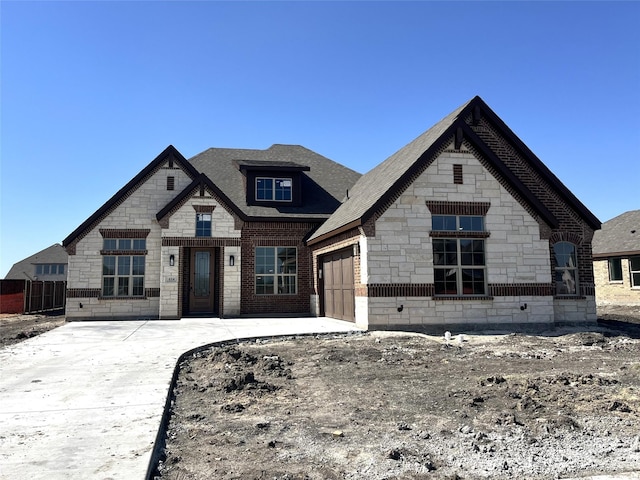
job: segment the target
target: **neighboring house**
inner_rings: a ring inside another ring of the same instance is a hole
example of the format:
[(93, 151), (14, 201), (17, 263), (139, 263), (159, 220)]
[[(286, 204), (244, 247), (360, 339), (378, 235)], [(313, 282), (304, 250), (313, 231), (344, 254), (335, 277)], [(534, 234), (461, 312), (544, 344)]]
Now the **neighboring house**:
[(435, 330), (465, 330), (476, 327), (541, 328), (561, 323), (596, 321), (591, 239), (601, 223), (544, 165), (478, 96), (473, 98), (364, 176), (299, 146), (275, 145), (266, 150), (209, 149), (188, 161), (171, 145), (62, 242), (69, 254), (67, 319), (110, 318), (177, 318), (190, 315), (322, 315), (351, 321), (368, 328)]
[(593, 254), (596, 290), (596, 300), (599, 305), (640, 305), (640, 210), (633, 210), (622, 214), (604, 223), (601, 230), (594, 235), (593, 244)]
[(66, 251), (62, 245), (55, 244), (43, 250), (14, 264), (5, 277), (5, 279), (17, 280), (48, 281), (65, 281), (67, 277), (67, 270), (68, 256)]

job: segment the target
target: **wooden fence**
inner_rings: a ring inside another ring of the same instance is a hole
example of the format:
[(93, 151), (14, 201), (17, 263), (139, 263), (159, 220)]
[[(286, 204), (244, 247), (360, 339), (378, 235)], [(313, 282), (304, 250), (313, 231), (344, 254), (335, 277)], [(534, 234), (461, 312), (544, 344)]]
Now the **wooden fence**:
[(0, 280), (0, 313), (36, 313), (64, 309), (66, 304), (66, 281), (41, 281), (19, 280)]

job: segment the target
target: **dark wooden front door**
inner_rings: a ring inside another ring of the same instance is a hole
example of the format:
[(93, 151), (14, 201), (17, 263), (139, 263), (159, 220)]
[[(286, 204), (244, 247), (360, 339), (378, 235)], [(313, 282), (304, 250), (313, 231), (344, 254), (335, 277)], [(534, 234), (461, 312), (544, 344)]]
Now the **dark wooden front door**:
[(215, 257), (213, 249), (201, 249), (195, 248), (191, 250), (190, 267), (190, 284), (189, 307), (189, 313), (195, 314), (214, 313), (214, 305)]
[(352, 250), (348, 249), (333, 253), (323, 257), (322, 262), (323, 281), (324, 315), (333, 318), (349, 321), (355, 321), (355, 293), (353, 259)]

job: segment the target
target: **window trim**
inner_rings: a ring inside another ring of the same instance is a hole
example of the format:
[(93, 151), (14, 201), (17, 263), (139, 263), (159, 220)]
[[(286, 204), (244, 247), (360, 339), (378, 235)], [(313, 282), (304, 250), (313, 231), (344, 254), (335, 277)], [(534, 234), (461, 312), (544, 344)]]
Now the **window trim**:
[(632, 264), (633, 259), (637, 259), (639, 263), (639, 268), (640, 266), (640, 255), (633, 255), (635, 256), (630, 256), (628, 259), (628, 265), (630, 277), (630, 287), (633, 289), (640, 289), (640, 282), (637, 284), (634, 283), (634, 274), (640, 275), (640, 270), (633, 270)]
[[(294, 246), (256, 246), (254, 252), (254, 294), (261, 297), (268, 296), (291, 296), (298, 295), (299, 291), (298, 284), (298, 248)], [(279, 256), (279, 250), (294, 250), (295, 266), (294, 264), (295, 273), (280, 273), (276, 271), (273, 273), (258, 273), (258, 249), (272, 249), (273, 251), (274, 268), (277, 269)], [(259, 277), (272, 277), (273, 292), (258, 292), (258, 281)], [(293, 278), (293, 292), (278, 292), (277, 286), (280, 284), (279, 280), (286, 278)]]
[[(615, 257), (613, 258), (609, 258), (607, 261), (608, 273), (608, 277), (609, 283), (618, 284), (623, 283), (624, 279), (622, 264), (622, 257)], [(612, 262), (618, 261), (618, 267), (620, 275), (619, 279), (612, 278)]]

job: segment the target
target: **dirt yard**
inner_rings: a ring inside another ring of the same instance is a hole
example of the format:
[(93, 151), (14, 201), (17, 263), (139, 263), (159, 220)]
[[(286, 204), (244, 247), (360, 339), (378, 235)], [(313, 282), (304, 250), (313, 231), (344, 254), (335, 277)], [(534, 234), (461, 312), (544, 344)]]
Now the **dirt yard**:
[[(443, 337), (382, 333), (295, 337), (230, 344), (200, 352), (181, 363), (163, 459), (158, 466), (157, 479), (290, 479), (551, 479), (592, 474), (640, 471), (640, 309), (608, 308), (599, 309), (599, 316), (616, 328), (597, 327), (589, 331), (565, 330), (537, 336), (516, 334), (455, 336), (447, 343)], [(0, 316), (0, 348), (64, 324), (64, 316), (28, 315)]]
[[(449, 342), (437, 337), (383, 333), (359, 334), (265, 340), (232, 344), (200, 352), (181, 363), (164, 455), (155, 479), (479, 479), (549, 479), (600, 473), (640, 471), (640, 327), (632, 325), (625, 329), (596, 328), (591, 331), (560, 331), (538, 336), (514, 334), (454, 336)], [(640, 322), (640, 313), (629, 319)]]
[(57, 315), (35, 314), (28, 315), (8, 314), (0, 314), (0, 348), (23, 341), (24, 340), (43, 333), (64, 324), (65, 320), (64, 315)]

